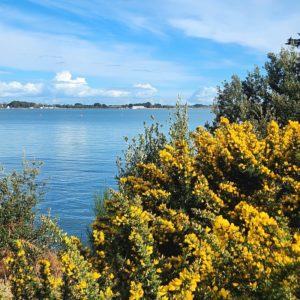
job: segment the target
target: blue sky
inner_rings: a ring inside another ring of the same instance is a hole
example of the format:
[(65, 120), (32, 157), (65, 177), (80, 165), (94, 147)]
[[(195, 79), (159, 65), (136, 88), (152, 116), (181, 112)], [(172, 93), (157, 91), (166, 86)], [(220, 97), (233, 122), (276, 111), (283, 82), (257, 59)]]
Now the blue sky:
[(0, 0), (0, 102), (7, 102), (13, 100), (24, 100), (51, 103), (91, 103), (98, 102), (111, 104), (149, 101), (163, 103), (175, 103), (178, 96), (190, 103), (211, 103), (216, 92), (216, 86), (220, 86), (224, 80), (228, 80), (233, 73), (243, 77), (256, 65), (261, 66), (266, 59), (267, 53), (271, 51), (278, 52), (288, 37), (295, 36), (300, 29), (300, 2), (289, 0), (246, 0), (242, 1), (230, 0), (225, 1), (213, 0), (209, 1), (195, 0), (109, 0)]

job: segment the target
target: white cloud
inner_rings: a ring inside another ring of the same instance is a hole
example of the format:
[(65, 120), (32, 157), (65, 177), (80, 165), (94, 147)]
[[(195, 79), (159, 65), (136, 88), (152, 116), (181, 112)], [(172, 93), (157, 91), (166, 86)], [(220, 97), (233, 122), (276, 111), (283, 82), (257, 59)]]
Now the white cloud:
[(130, 92), (126, 90), (110, 89), (105, 89), (93, 88), (88, 85), (86, 78), (82, 77), (72, 78), (72, 74), (68, 71), (57, 72), (52, 83), (48, 82), (44, 83), (22, 83), (17, 81), (5, 82), (0, 82), (0, 98), (16, 97), (43, 96), (44, 92), (47, 92), (47, 97), (72, 97), (76, 98), (93, 97), (99, 97), (115, 98), (128, 97), (130, 94)]
[(17, 81), (13, 81), (9, 82), (0, 82), (0, 97), (12, 97), (31, 96), (35, 96), (40, 95), (43, 89), (43, 84), (37, 83), (39, 84), (29, 83), (23, 84)]
[(98, 96), (115, 98), (120, 97), (125, 97), (129, 96), (129, 92), (124, 90), (97, 89), (90, 87), (84, 77), (78, 77), (72, 80), (72, 74), (68, 71), (63, 71), (57, 73), (54, 79), (54, 90), (64, 96), (75, 97), (94, 97)]
[(139, 83), (134, 85), (134, 88), (136, 88), (135, 95), (136, 98), (149, 98), (155, 95), (158, 91), (156, 88), (149, 83)]
[(210, 87), (202, 87), (195, 91), (191, 97), (189, 98), (189, 102), (192, 104), (212, 104), (215, 97), (216, 97), (217, 93), (217, 88), (212, 86)]
[(155, 93), (157, 92), (157, 89), (150, 84), (148, 83), (138, 83), (140, 84), (135, 84), (134, 87), (137, 88), (151, 91)]
[(77, 77), (76, 79), (72, 79), (72, 74), (68, 71), (63, 71), (58, 73), (57, 73), (55, 77), (55, 81), (58, 82), (64, 82), (68, 84), (73, 84), (86, 85), (87, 83), (85, 78), (81, 77)]
[(124, 26), (126, 26), (135, 31), (144, 31), (164, 38), (163, 28), (160, 28), (160, 24), (156, 24), (152, 22), (147, 13), (143, 15), (140, 10), (135, 8), (139, 7), (151, 14), (152, 5), (145, 2), (144, 3), (132, 1), (131, 2), (120, 0), (116, 0), (112, 2), (103, 0), (90, 1), (82, 0), (76, 0), (75, 2), (71, 0), (45, 0), (41, 1), (37, 0), (31, 0), (31, 1), (43, 6), (66, 11), (79, 16), (82, 18), (95, 19), (93, 20), (109, 19), (115, 22), (120, 22)]
[(278, 50), (285, 42), (288, 37), (296, 33), (299, 27), (300, 11), (300, 2), (295, 0), (281, 1), (283, 0), (243, 0), (245, 1), (231, 0), (226, 1), (222, 0), (201, 1), (197, 0), (160, 0), (144, 1), (136, 0), (126, 1), (118, 0), (112, 1), (96, 0), (92, 1), (78, 0), (75, 2), (71, 0), (43, 0), (45, 1), (31, 0), (37, 3), (67, 11), (85, 18), (91, 18), (98, 20), (105, 18), (111, 19), (117, 22), (121, 22), (126, 26), (164, 36), (169, 34), (169, 26), (177, 28), (189, 36), (211, 39), (223, 43), (235, 43), (265, 51)]
[(13, 28), (9, 26), (3, 26), (0, 21), (0, 66), (25, 71), (35, 71), (58, 72), (63, 68), (73, 73), (83, 74), (85, 76), (95, 76), (128, 84), (139, 81), (141, 78), (146, 81), (150, 81), (155, 83), (170, 82), (170, 81), (177, 82), (197, 80), (200, 78), (190, 74), (187, 67), (165, 60), (156, 59), (152, 57), (149, 49), (140, 45), (116, 43), (111, 43), (88, 41), (72, 35), (67, 35), (43, 33)]
[(295, 34), (299, 25), (299, 20), (300, 16), (299, 9), (299, 2), (293, 2), (294, 9), (290, 11), (288, 2), (272, 0), (260, 1), (251, 0), (239, 1), (228, 1), (216, 0), (206, 1), (184, 0), (176, 0), (173, 11), (168, 10), (168, 19), (170, 25), (180, 30), (187, 36), (210, 39), (223, 43), (235, 43), (264, 51), (277, 51), (285, 42), (289, 36)]

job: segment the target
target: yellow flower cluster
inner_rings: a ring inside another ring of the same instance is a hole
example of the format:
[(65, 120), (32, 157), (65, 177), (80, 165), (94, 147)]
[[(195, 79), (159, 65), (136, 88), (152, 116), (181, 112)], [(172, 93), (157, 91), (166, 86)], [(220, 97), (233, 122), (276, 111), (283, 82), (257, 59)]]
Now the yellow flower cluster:
[(36, 289), (38, 286), (38, 279), (35, 274), (33, 265), (31, 265), (29, 259), (28, 261), (28, 256), (25, 250), (23, 242), (20, 239), (15, 241), (16, 252), (14, 256), (7, 256), (4, 261), (10, 272), (9, 277), (12, 293), (16, 299), (34, 298), (36, 294)]
[(143, 299), (144, 293), (142, 286), (142, 284), (138, 282), (139, 283), (132, 281), (130, 285), (130, 295), (129, 300), (138, 300)]
[(169, 297), (172, 297), (172, 299), (178, 299), (182, 300), (186, 299), (190, 300), (194, 299), (194, 294), (193, 294), (196, 290), (198, 282), (200, 282), (200, 275), (197, 273), (189, 270), (185, 268), (184, 270), (179, 273), (179, 277), (174, 279), (170, 281), (168, 285), (164, 286), (161, 286), (158, 291), (158, 298), (161, 299), (169, 299)]
[(103, 231), (99, 231), (95, 230), (94, 229), (93, 234), (94, 241), (96, 245), (100, 245), (104, 243), (105, 239), (104, 233)]

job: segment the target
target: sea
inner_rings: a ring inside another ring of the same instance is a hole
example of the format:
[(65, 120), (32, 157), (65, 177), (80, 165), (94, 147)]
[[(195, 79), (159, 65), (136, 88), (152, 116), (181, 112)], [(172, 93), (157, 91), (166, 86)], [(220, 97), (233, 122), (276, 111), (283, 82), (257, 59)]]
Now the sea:
[[(57, 219), (60, 227), (69, 234), (79, 236), (83, 241), (87, 241), (87, 231), (95, 216), (94, 211), (95, 198), (102, 195), (105, 190), (110, 188), (117, 189), (116, 178), (117, 173), (116, 158), (122, 156), (126, 146), (125, 137), (132, 138), (143, 132), (144, 123), (149, 124), (156, 121), (163, 125), (162, 131), (168, 132), (170, 120), (174, 115), (174, 109), (138, 109), (134, 110), (124, 109), (0, 109), (0, 163), (7, 174), (12, 170), (22, 170), (22, 160), (35, 160), (43, 162), (38, 180), (42, 182), (46, 182), (45, 193), (37, 208), (39, 214), (47, 214), (50, 209), (51, 216)], [(189, 122), (189, 129), (194, 130), (197, 126), (202, 126), (207, 122), (211, 122), (214, 116), (209, 109), (193, 109), (188, 110)]]

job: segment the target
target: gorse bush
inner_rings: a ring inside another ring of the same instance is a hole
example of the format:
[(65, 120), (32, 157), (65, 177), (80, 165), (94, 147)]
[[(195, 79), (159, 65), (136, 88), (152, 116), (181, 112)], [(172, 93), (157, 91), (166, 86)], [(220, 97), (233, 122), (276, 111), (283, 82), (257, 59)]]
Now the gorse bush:
[(168, 139), (154, 125), (130, 147), (121, 166), (119, 177), (119, 190), (106, 194), (101, 205), (97, 204), (97, 215), (91, 230), (91, 247), (84, 247), (77, 238), (64, 235), (52, 222), (48, 223), (51, 233), (60, 239), (60, 246), (57, 250), (45, 251), (32, 259), (28, 253), (26, 243), (19, 239), (15, 240), (11, 251), (6, 253), (4, 270), (7, 284), (15, 299), (212, 299), (296, 299), (300, 297), (300, 235), (299, 231), (300, 123), (291, 120), (282, 128), (274, 121), (268, 122), (265, 137), (258, 136), (250, 122), (232, 123), (227, 118), (221, 118), (217, 129), (212, 133), (199, 126), (194, 133), (188, 133), (186, 112), (179, 110)]
[(112, 294), (110, 288), (102, 291), (97, 281), (100, 276), (93, 268), (91, 264), (81, 251), (80, 243), (78, 239), (74, 237), (68, 237), (59, 232), (56, 234), (60, 235), (62, 248), (59, 252), (45, 253), (39, 256), (33, 261), (28, 255), (25, 244), (19, 240), (16, 241), (15, 246), (17, 251), (6, 257), (4, 261), (6, 266), (9, 285), (14, 299), (76, 299), (80, 300), (85, 299), (109, 299)]
[[(93, 226), (96, 261), (104, 263), (114, 275), (115, 288), (125, 300), (135, 294), (137, 298), (154, 299), (191, 299), (250, 298), (289, 299), (299, 294), (300, 241), (298, 232), (299, 224), (299, 172), (300, 126), (298, 122), (291, 122), (281, 130), (275, 121), (268, 124), (267, 134), (265, 138), (258, 138), (249, 122), (241, 124), (231, 123), (224, 118), (220, 120), (220, 127), (212, 134), (199, 127), (189, 140), (182, 139), (172, 140), (159, 153), (158, 162), (136, 164), (135, 175), (120, 177), (120, 192), (113, 192), (110, 199), (104, 202), (105, 214), (98, 217)], [(136, 292), (132, 287), (139, 287)]]

